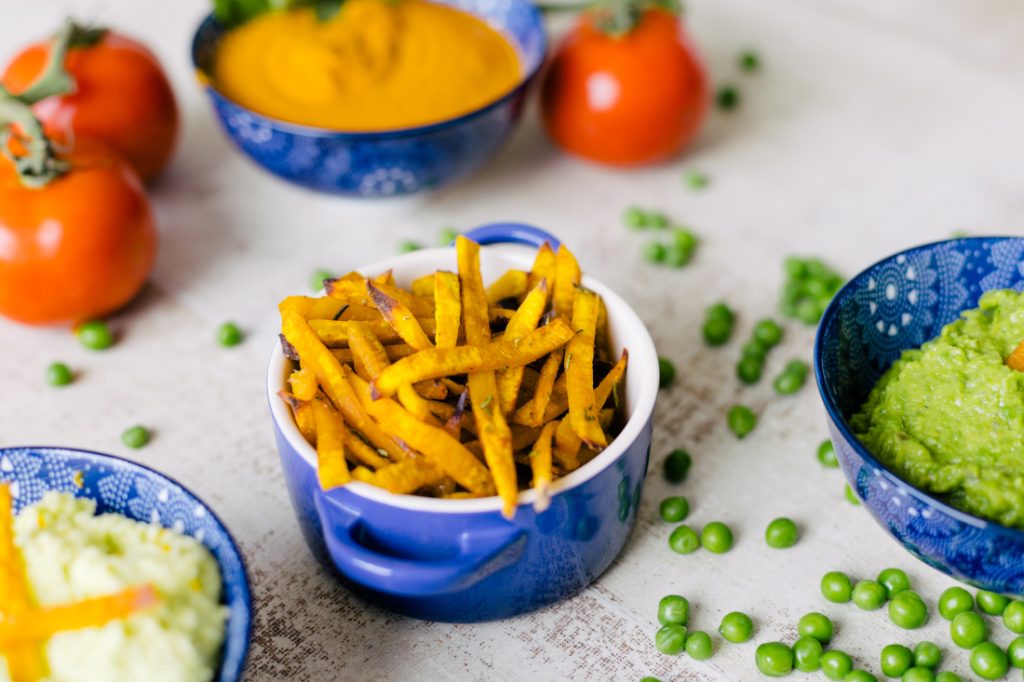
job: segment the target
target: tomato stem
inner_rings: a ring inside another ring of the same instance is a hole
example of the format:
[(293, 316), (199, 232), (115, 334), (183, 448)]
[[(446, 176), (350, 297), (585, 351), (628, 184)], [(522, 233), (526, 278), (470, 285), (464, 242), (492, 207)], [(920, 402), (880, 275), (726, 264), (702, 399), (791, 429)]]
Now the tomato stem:
[(682, 8), (679, 0), (594, 0), (590, 5), (589, 12), (593, 15), (593, 26), (605, 34), (614, 37), (618, 37), (628, 34), (639, 24), (645, 12), (652, 9), (660, 9), (677, 15), (681, 13)]

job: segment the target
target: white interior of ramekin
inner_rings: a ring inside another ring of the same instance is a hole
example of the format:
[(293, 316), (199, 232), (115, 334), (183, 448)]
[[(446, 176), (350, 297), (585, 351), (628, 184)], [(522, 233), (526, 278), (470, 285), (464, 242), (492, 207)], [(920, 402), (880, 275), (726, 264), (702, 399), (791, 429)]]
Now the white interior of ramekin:
[[(585, 275), (582, 284), (602, 296), (607, 307), (612, 347), (618, 355), (624, 348), (628, 350), (629, 358), (623, 402), (628, 418), (623, 429), (606, 449), (579, 469), (555, 481), (550, 489), (553, 496), (586, 482), (613, 462), (637, 439), (654, 410), (659, 380), (657, 353), (653, 342), (642, 320), (619, 296), (599, 282)], [(474, 513), (499, 511), (502, 503), (497, 496), (455, 500), (396, 494), (366, 483), (353, 482), (346, 485), (351, 492), (372, 500), (398, 508), (439, 513)], [(275, 342), (268, 369), (267, 386), (272, 416), (288, 442), (311, 466), (316, 467), (316, 452), (301, 435), (288, 408), (278, 396), (278, 390), (287, 389), (288, 362), (282, 352), (279, 343)], [(440, 269), (457, 271), (455, 248), (439, 248), (413, 252), (374, 263), (359, 270), (366, 275), (375, 275), (391, 269), (400, 285), (407, 286), (416, 277)], [(481, 249), (481, 267), (485, 283), (491, 282), (509, 268), (529, 269), (535, 252), (531, 247), (504, 246)], [(518, 504), (523, 505), (534, 504), (537, 491), (530, 489), (519, 493)]]

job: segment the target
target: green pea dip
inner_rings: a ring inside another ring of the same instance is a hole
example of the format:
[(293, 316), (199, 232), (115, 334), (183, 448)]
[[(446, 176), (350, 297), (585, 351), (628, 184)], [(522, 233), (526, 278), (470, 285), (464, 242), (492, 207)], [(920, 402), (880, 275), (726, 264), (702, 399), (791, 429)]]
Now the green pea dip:
[(1024, 373), (1008, 367), (1004, 362), (1024, 338), (1024, 294), (1009, 290), (997, 290), (984, 293), (977, 308), (965, 312), (960, 319), (944, 327), (940, 335), (917, 349), (905, 351), (874, 387), (864, 405), (849, 421), (854, 432), (869, 451), (901, 478), (966, 512), (1012, 527), (1024, 528)]

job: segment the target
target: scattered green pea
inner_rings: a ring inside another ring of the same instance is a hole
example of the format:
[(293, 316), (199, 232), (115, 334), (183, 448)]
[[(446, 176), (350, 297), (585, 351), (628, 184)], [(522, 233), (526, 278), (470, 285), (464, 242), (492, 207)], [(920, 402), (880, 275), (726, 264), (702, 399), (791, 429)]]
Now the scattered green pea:
[(310, 280), (310, 289), (315, 292), (320, 292), (324, 287), (324, 281), (334, 279), (335, 275), (331, 271), (324, 269), (317, 269), (312, 274)]
[(438, 236), (438, 246), (448, 246), (455, 242), (455, 241), (461, 233), (456, 228), (449, 226), (441, 229)]
[(833, 625), (831, 620), (824, 614), (817, 612), (810, 612), (800, 618), (797, 629), (799, 634), (804, 637), (811, 637), (818, 640), (823, 644), (827, 644), (832, 639), (833, 633)]
[(929, 669), (935, 669), (939, 664), (942, 658), (942, 651), (935, 643), (928, 641), (921, 641), (913, 648), (914, 662), (914, 666)]
[(733, 324), (731, 320), (716, 318), (709, 318), (704, 323), (702, 331), (706, 343), (710, 346), (721, 346), (728, 342), (733, 330)]
[(676, 369), (674, 364), (666, 358), (659, 356), (658, 360), (659, 368), (659, 389), (667, 389), (673, 384), (676, 376)]
[(994, 592), (979, 590), (976, 595), (976, 602), (980, 610), (988, 615), (1001, 616), (1010, 601), (1010, 599), (1000, 594)]
[(112, 346), (114, 342), (114, 338), (113, 334), (105, 322), (99, 320), (95, 320), (84, 323), (77, 328), (76, 333), (81, 344), (85, 347), (91, 350), (103, 350)]
[(819, 640), (812, 637), (805, 636), (798, 639), (793, 646), (793, 650), (794, 666), (796, 670), (803, 672), (813, 672), (818, 671), (821, 667), (821, 657), (823, 653), (823, 648), (822, 644)]
[(899, 627), (906, 629), (916, 629), (926, 622), (928, 614), (927, 607), (919, 595), (911, 590), (906, 590), (897, 594), (889, 601), (888, 612), (891, 621)]
[(746, 359), (750, 358), (755, 359), (763, 363), (767, 356), (767, 349), (759, 342), (755, 339), (752, 339), (744, 344), (741, 349), (741, 358)]
[(965, 611), (955, 615), (950, 622), (950, 636), (954, 644), (962, 648), (969, 649), (984, 641), (987, 636), (987, 625), (984, 619), (978, 614), (972, 611)]
[(127, 447), (135, 449), (141, 448), (149, 442), (151, 435), (148, 429), (140, 425), (136, 425), (126, 430), (122, 433), (121, 440)]
[(938, 609), (942, 617), (947, 620), (951, 620), (958, 614), (967, 611), (971, 611), (974, 606), (974, 600), (970, 593), (965, 589), (958, 586), (947, 588), (940, 596), (938, 602)]
[[(663, 471), (665, 479), (671, 483), (680, 483), (684, 481), (692, 464), (692, 458), (686, 450), (678, 448), (671, 451), (666, 457), (663, 464)], [(688, 514), (689, 505), (687, 501), (686, 509)]]
[(423, 248), (421, 244), (417, 242), (410, 240), (406, 240), (399, 243), (398, 249), (399, 253), (409, 253), (420, 250)]
[(971, 650), (970, 659), (970, 665), (973, 672), (980, 677), (986, 680), (995, 680), (1004, 676), (1008, 671), (1009, 666), (1006, 654), (1000, 647), (993, 643), (985, 641), (979, 644)]
[(934, 682), (935, 678), (935, 672), (931, 669), (926, 667), (916, 666), (907, 670), (901, 677), (901, 682)]
[(852, 670), (843, 678), (844, 682), (878, 682), (876, 677), (869, 672), (861, 670)]
[(831, 440), (825, 439), (819, 446), (817, 450), (817, 458), (822, 465), (829, 468), (837, 468), (839, 464), (835, 451), (834, 446)]
[(757, 422), (757, 418), (754, 412), (750, 408), (743, 405), (735, 405), (729, 411), (727, 417), (727, 423), (729, 428), (738, 439), (742, 439), (755, 429)]
[(1020, 668), (1024, 668), (1024, 636), (1018, 636), (1008, 644), (1007, 652), (1008, 660), (1013, 667)]
[(849, 503), (855, 506), (860, 506), (861, 502), (860, 500), (853, 490), (851, 486), (847, 483), (844, 488), (844, 495)]
[(938, 673), (935, 678), (935, 682), (962, 682), (961, 677), (955, 673), (950, 671), (943, 671)]
[(663, 244), (656, 241), (651, 241), (644, 246), (643, 255), (646, 260), (653, 263), (664, 263), (668, 256), (668, 248)]
[(665, 213), (657, 211), (652, 211), (647, 214), (646, 226), (655, 229), (663, 229), (669, 227), (670, 221)]
[(669, 535), (669, 546), (675, 552), (681, 554), (688, 554), (693, 552), (700, 547), (700, 539), (697, 533), (691, 527), (684, 525), (680, 525)]
[(1012, 632), (1016, 634), (1024, 634), (1024, 601), (1012, 600), (1005, 608), (1002, 614), (1004, 625)]
[(844, 573), (836, 571), (826, 573), (823, 577), (820, 584), (820, 588), (823, 596), (829, 601), (836, 603), (846, 603), (850, 601), (852, 597), (853, 589), (851, 579)]
[(664, 499), (661, 503), (659, 508), (661, 517), (665, 522), (680, 522), (684, 520), (688, 514), (689, 510), (689, 504), (687, 498), (680, 496), (671, 496)]
[(767, 318), (757, 322), (753, 331), (753, 338), (766, 348), (772, 348), (782, 341), (783, 329), (778, 323), (771, 319)]
[(225, 322), (217, 329), (217, 340), (220, 345), (226, 347), (232, 347), (241, 343), (244, 337), (243, 333), (239, 327), (233, 322)]
[(911, 585), (910, 579), (905, 572), (897, 568), (885, 568), (879, 574), (876, 581), (886, 588), (887, 598), (891, 598), (896, 594), (905, 590), (910, 589)]
[(842, 285), (843, 281), (838, 274), (818, 259), (805, 259), (790, 257), (785, 260), (784, 267), (786, 278), (782, 291), (780, 310), (787, 316), (795, 318), (809, 325), (816, 325), (829, 302)]
[(716, 97), (716, 102), (719, 108), (724, 111), (730, 111), (735, 109), (739, 106), (740, 100), (740, 95), (738, 89), (730, 85), (723, 85), (717, 90)]
[(753, 623), (751, 618), (745, 613), (734, 611), (725, 615), (722, 620), (718, 630), (724, 639), (733, 643), (742, 643), (750, 640), (753, 634)]
[(844, 652), (837, 650), (829, 650), (824, 653), (821, 658), (821, 671), (827, 678), (834, 681), (843, 680), (853, 669), (853, 663), (851, 657)]
[(794, 656), (792, 648), (780, 642), (767, 642), (758, 646), (755, 653), (755, 660), (758, 670), (767, 677), (781, 677), (787, 675), (793, 670)]
[(727, 552), (732, 548), (733, 542), (733, 535), (731, 529), (725, 524), (718, 521), (714, 521), (704, 526), (701, 533), (701, 544), (704, 548), (713, 553), (720, 554)]
[(686, 652), (693, 660), (702, 661), (711, 658), (713, 651), (713, 644), (710, 636), (705, 632), (699, 630), (690, 632), (687, 636), (685, 647)]
[(800, 390), (805, 383), (809, 370), (807, 364), (799, 360), (793, 360), (786, 364), (784, 369), (773, 381), (773, 387), (776, 392), (781, 395), (790, 395)]
[(746, 50), (741, 52), (738, 59), (739, 66), (743, 71), (750, 72), (757, 72), (760, 68), (760, 58), (756, 53), (750, 50)]
[(913, 666), (914, 658), (913, 652), (907, 647), (899, 644), (890, 644), (883, 647), (880, 656), (880, 667), (882, 674), (888, 677), (895, 678), (900, 677)]
[(798, 537), (798, 531), (796, 525), (791, 519), (784, 517), (780, 517), (771, 521), (768, 525), (765, 532), (765, 540), (769, 547), (779, 549), (783, 549), (791, 547), (796, 544)]
[(859, 607), (864, 610), (875, 610), (880, 608), (886, 601), (886, 588), (877, 582), (872, 580), (861, 580), (856, 583), (853, 589), (852, 598), (853, 602)]
[(760, 379), (762, 375), (764, 367), (763, 361), (752, 357), (744, 357), (737, 363), (736, 370), (737, 377), (744, 383), (749, 385), (756, 384)]
[(658, 678), (656, 678), (652, 676), (646, 676), (642, 678), (641, 677), (640, 682), (663, 682)]
[(690, 605), (687, 599), (680, 595), (671, 594), (664, 597), (659, 601), (657, 618), (661, 625), (675, 624), (680, 625), (687, 625), (690, 611)]
[(69, 367), (65, 364), (60, 362), (54, 362), (49, 365), (46, 370), (46, 380), (51, 386), (58, 387), (64, 386), (70, 384), (73, 380), (73, 374)]
[(691, 170), (686, 172), (685, 179), (686, 184), (692, 189), (697, 190), (705, 188), (709, 183), (709, 177), (703, 172), (696, 170)]
[(648, 215), (645, 210), (637, 206), (630, 206), (625, 211), (623, 217), (623, 222), (629, 227), (636, 229), (641, 229), (648, 226)]
[(657, 649), (662, 653), (668, 655), (678, 655), (684, 650), (687, 631), (685, 627), (681, 625), (670, 623), (660, 628), (655, 635), (655, 644)]

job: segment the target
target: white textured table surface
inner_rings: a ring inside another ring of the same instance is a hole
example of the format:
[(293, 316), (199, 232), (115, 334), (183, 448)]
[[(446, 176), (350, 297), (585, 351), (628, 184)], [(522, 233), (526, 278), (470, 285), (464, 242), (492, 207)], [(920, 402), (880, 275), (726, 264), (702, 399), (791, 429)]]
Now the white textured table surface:
[[(179, 478), (214, 506), (236, 534), (249, 561), (258, 606), (249, 680), (564, 679), (754, 679), (754, 643), (722, 644), (708, 663), (660, 656), (653, 647), (656, 601), (669, 591), (688, 595), (695, 607), (692, 626), (713, 632), (724, 612), (743, 608), (757, 620), (756, 641), (794, 638), (796, 621), (806, 610), (824, 610), (838, 622), (837, 644), (875, 672), (881, 645), (930, 638), (946, 647), (952, 670), (970, 672), (934, 612), (926, 630), (899, 632), (884, 615), (825, 603), (816, 590), (821, 574), (835, 568), (869, 578), (888, 565), (902, 566), (931, 602), (951, 581), (906, 555), (860, 510), (843, 501), (841, 474), (817, 466), (813, 449), (825, 435), (823, 411), (813, 386), (792, 398), (774, 398), (767, 383), (743, 390), (732, 375), (739, 344), (755, 319), (775, 309), (782, 257), (790, 253), (820, 254), (850, 274), (888, 252), (958, 230), (1017, 232), (1024, 223), (1024, 88), (1024, 16), (1016, 0), (872, 0), (688, 1), (689, 24), (717, 81), (736, 81), (742, 89), (743, 107), (729, 116), (715, 115), (685, 162), (630, 173), (612, 172), (553, 152), (531, 115), (511, 145), (479, 176), (416, 205), (367, 208), (294, 189), (262, 173), (228, 147), (189, 72), (188, 49), (192, 31), (208, 6), (201, 0), (86, 0), (79, 2), (0, 0), (0, 57), (55, 27), (66, 10), (125, 29), (152, 44), (172, 76), (184, 115), (184, 134), (172, 169), (154, 191), (162, 242), (153, 283), (138, 302), (114, 320), (123, 337), (117, 347), (103, 354), (87, 353), (66, 330), (36, 330), (0, 323), (0, 444), (65, 444), (129, 455)], [(391, 253), (402, 238), (433, 242), (441, 225), (464, 227), (500, 219), (530, 221), (554, 231), (575, 249), (585, 269), (620, 291), (648, 323), (662, 353), (676, 360), (682, 379), (659, 403), (654, 457), (638, 525), (622, 557), (592, 588), (562, 604), (518, 619), (481, 625), (432, 624), (399, 618), (362, 603), (320, 570), (304, 547), (283, 488), (264, 398), (264, 367), (277, 326), (276, 301), (289, 292), (303, 291), (315, 266), (345, 271)], [(665, 451), (686, 446), (696, 459), (689, 480), (677, 490), (690, 497), (694, 524), (723, 519), (735, 528), (737, 545), (728, 555), (670, 553), (656, 507), (670, 488), (657, 474)], [(620, 214), (628, 203), (659, 207), (696, 228), (705, 240), (693, 265), (681, 271), (654, 270), (639, 258), (643, 238), (621, 227)], [(699, 339), (704, 307), (723, 297), (742, 312), (732, 346), (712, 352)], [(767, 521), (789, 514), (804, 528), (801, 542), (789, 551), (768, 550), (761, 537)], [(739, 399), (763, 412), (757, 432), (739, 443), (725, 430), (723, 412)], [(791, 356), (810, 357), (811, 333), (792, 325), (783, 349), (772, 353), (768, 377)], [(79, 382), (59, 391), (46, 387), (42, 370), (57, 358), (83, 371)], [(236, 319), (250, 335), (243, 346), (225, 351), (214, 343), (214, 328), (225, 319)], [(118, 439), (123, 428), (138, 422), (154, 428), (155, 440), (143, 450), (128, 453)], [(760, 51), (766, 68), (754, 78), (735, 73), (735, 54), (748, 45)], [(708, 171), (712, 185), (698, 194), (681, 185), (682, 168)]]

